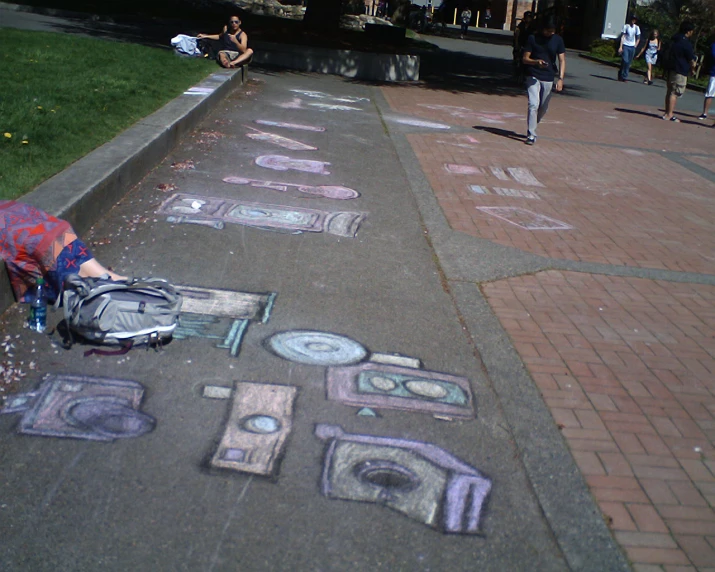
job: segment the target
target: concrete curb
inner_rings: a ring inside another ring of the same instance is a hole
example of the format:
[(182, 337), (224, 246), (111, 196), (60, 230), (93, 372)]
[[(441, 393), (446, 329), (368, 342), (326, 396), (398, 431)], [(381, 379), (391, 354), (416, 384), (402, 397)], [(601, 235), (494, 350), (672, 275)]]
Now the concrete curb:
[(251, 42), (255, 50), (252, 62), (255, 64), (285, 68), (297, 71), (339, 75), (345, 77), (363, 80), (396, 82), (397, 81), (419, 81), (420, 56), (416, 55), (398, 54), (382, 54), (345, 50), (341, 50), (265, 42)]
[[(70, 166), (41, 184), (33, 191), (23, 196), (21, 200), (69, 222), (80, 235), (86, 232), (104, 212), (117, 202), (156, 165), (162, 160), (186, 133), (192, 129), (237, 85), (241, 85), (246, 81), (248, 72), (245, 67), (236, 70), (219, 70), (191, 88), (194, 94), (187, 91)], [(0, 313), (8, 309), (15, 301), (7, 272), (0, 272)]]

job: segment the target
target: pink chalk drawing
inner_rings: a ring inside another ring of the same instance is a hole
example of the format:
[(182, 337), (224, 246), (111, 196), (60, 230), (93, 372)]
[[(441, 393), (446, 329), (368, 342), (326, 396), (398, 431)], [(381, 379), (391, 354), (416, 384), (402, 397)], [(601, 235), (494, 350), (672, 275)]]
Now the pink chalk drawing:
[(289, 157), (278, 155), (264, 155), (259, 157), (254, 161), (257, 165), (262, 167), (280, 171), (294, 170), (324, 175), (328, 175), (331, 173), (325, 169), (331, 163), (327, 162), (301, 159), (294, 159)]
[(325, 132), (325, 127), (300, 124), (287, 123), (283, 122), (274, 121), (257, 119), (255, 123), (263, 125), (276, 127), (290, 129), (307, 131), (318, 132)]
[(464, 119), (472, 119), (480, 121), (484, 123), (499, 124), (503, 124), (508, 119), (523, 118), (523, 114), (508, 112), (475, 111), (468, 108), (455, 106), (430, 104), (417, 104), (431, 110), (443, 112), (453, 117)]
[(484, 174), (483, 170), (479, 167), (469, 165), (453, 164), (445, 164), (444, 167), (447, 172), (451, 174), (466, 175), (482, 175)]
[(481, 143), (480, 141), (468, 135), (461, 135), (457, 137), (457, 141), (462, 141), (461, 143), (452, 141), (442, 140), (438, 140), (437, 143), (473, 150), (478, 150), (477, 144)]
[(318, 150), (318, 148), (310, 145), (275, 134), (264, 132), (248, 126), (245, 126), (249, 129), (253, 130), (255, 133), (247, 133), (246, 136), (253, 140), (261, 141), (271, 143), (290, 150), (299, 151), (309, 151)]
[(229, 176), (222, 180), (227, 183), (241, 185), (247, 185), (257, 188), (264, 188), (278, 191), (285, 192), (293, 188), (301, 193), (333, 199), (342, 200), (348, 200), (357, 198), (361, 195), (357, 191), (343, 186), (313, 186), (303, 185), (281, 182), (268, 181)]
[(541, 198), (535, 192), (526, 190), (515, 189), (499, 187), (493, 187), (493, 190), (496, 195), (520, 198), (534, 199), (538, 200)]
[(434, 129), (449, 130), (450, 126), (444, 124), (427, 121), (418, 119), (401, 117), (388, 116), (387, 119), (396, 123), (418, 127), (421, 127)]
[(567, 223), (518, 207), (476, 207), (477, 209), (502, 220), (526, 230), (570, 230), (574, 228)]

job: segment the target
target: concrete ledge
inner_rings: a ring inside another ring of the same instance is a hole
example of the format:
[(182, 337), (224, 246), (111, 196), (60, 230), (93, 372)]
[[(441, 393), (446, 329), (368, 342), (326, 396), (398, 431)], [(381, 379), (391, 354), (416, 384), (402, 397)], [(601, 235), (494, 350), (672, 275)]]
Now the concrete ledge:
[(254, 64), (279, 67), (300, 71), (339, 75), (345, 77), (365, 80), (382, 81), (419, 81), (420, 56), (415, 55), (379, 54), (347, 50), (340, 50), (263, 42), (251, 42), (255, 51), (253, 59)]
[[(191, 89), (198, 91), (193, 94), (184, 93), (56, 175), (39, 185), (36, 189), (18, 199), (68, 221), (81, 236), (112, 206), (120, 199), (169, 153), (183, 135), (192, 129), (235, 87), (244, 83), (247, 78), (247, 69), (243, 67), (237, 70), (218, 70)], [(0, 275), (0, 312), (4, 312), (15, 300), (7, 274), (4, 270)]]

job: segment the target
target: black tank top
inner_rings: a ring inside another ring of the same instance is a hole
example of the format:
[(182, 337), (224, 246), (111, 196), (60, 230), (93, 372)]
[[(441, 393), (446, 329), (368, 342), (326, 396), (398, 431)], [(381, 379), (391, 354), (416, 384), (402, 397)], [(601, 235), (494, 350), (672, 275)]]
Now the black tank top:
[[(222, 50), (233, 51), (238, 51), (238, 48), (232, 40), (228, 32), (226, 32), (221, 36), (222, 44)], [(241, 35), (243, 34), (243, 30), (236, 36), (236, 40), (240, 42)]]

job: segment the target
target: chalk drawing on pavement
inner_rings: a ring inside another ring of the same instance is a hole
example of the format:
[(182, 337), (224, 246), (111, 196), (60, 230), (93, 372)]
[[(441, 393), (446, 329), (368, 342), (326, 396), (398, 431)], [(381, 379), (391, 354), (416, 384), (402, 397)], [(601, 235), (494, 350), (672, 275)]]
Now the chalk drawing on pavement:
[(311, 151), (318, 150), (318, 148), (298, 141), (275, 134), (261, 131), (251, 127), (245, 126), (249, 129), (253, 130), (253, 133), (247, 133), (246, 135), (249, 139), (270, 143), (290, 150), (299, 151)]
[(530, 186), (545, 187), (533, 174), (530, 169), (522, 167), (508, 167), (505, 169), (498, 166), (490, 166), (489, 168), (492, 175), (493, 176), (501, 181), (516, 182), (526, 186)]
[(218, 341), (215, 347), (229, 350), (229, 354), (233, 357), (238, 357), (243, 339), (250, 322), (244, 319), (229, 320), (213, 316), (182, 312), (179, 317), (178, 323), (173, 334), (174, 339), (181, 340), (189, 338), (200, 338)]
[(0, 414), (23, 413), (17, 430), (23, 434), (40, 436), (73, 438), (98, 441), (112, 441), (116, 439), (138, 437), (152, 431), (156, 424), (155, 419), (139, 410), (144, 393), (144, 386), (134, 381), (108, 378), (61, 374), (48, 374), (35, 391), (11, 396)]
[(465, 534), (477, 534), (483, 506), (491, 488), (491, 481), (474, 468), (440, 447), (424, 442), (388, 437), (345, 433), (341, 427), (335, 425), (317, 424), (314, 435), (327, 443), (321, 480), (321, 493), (328, 498), (368, 502), (383, 505), (444, 533)]
[(308, 103), (309, 106), (322, 110), (333, 111), (362, 111), (361, 108), (340, 104), (314, 103)]
[(301, 330), (293, 330), (275, 334), (266, 340), (265, 344), (267, 349), (280, 357), (287, 360), (305, 364), (324, 366), (353, 364), (362, 361), (367, 355), (367, 351), (362, 345), (348, 337), (326, 332)]
[(447, 172), (451, 174), (466, 175), (483, 175), (484, 171), (480, 167), (468, 165), (456, 164), (445, 164), (444, 167)]
[(468, 187), (472, 193), (483, 195), (487, 195), (491, 194), (488, 188), (489, 187), (478, 185), (469, 185)]
[(276, 293), (260, 294), (222, 289), (215, 289), (184, 285), (177, 285), (176, 289), (183, 295), (182, 312), (237, 319), (244, 319), (264, 323), (268, 321), (277, 295)]
[(289, 157), (278, 155), (264, 155), (256, 158), (255, 163), (259, 166), (275, 170), (282, 171), (293, 170), (312, 173), (322, 175), (328, 175), (331, 173), (325, 169), (331, 163), (327, 162), (302, 159), (294, 159)]
[(258, 180), (239, 177), (226, 177), (222, 180), (227, 183), (241, 185), (247, 185), (257, 188), (264, 188), (284, 192), (293, 189), (305, 194), (340, 200), (346, 200), (358, 198), (360, 195), (357, 191), (343, 186), (314, 186), (272, 181)]
[(230, 413), (222, 436), (218, 446), (209, 463), (211, 467), (267, 476), (275, 475), (292, 427), (292, 417), (297, 388), (292, 386), (249, 382), (237, 382), (234, 389)]
[(526, 230), (570, 230), (574, 228), (567, 223), (518, 207), (476, 207), (477, 209), (502, 220)]
[(324, 132), (325, 128), (324, 127), (301, 124), (290, 123), (267, 120), (256, 119), (255, 123), (263, 125), (289, 129), (316, 132)]
[(328, 368), (326, 377), (327, 395), (329, 400), (338, 401), (347, 405), (380, 409), (384, 408), (408, 411), (426, 412), (439, 415), (469, 419), (474, 417), (473, 401), (468, 378), (408, 367), (377, 363), (370, 361), (358, 365)]
[(441, 144), (448, 145), (471, 150), (477, 150), (481, 149), (478, 146), (480, 141), (469, 135), (460, 135), (456, 137), (456, 140), (461, 142), (450, 141), (446, 140), (437, 140), (437, 143)]
[(333, 99), (331, 100), (347, 103), (369, 102), (370, 98), (349, 96), (335, 96), (323, 92), (297, 89), (292, 89), (288, 91), (310, 98), (319, 99)]
[(393, 122), (405, 125), (434, 129), (447, 130), (452, 129), (449, 125), (418, 119), (405, 117), (389, 116), (385, 116), (386, 119)]
[(362, 222), (368, 214), (363, 212), (339, 211), (331, 212), (313, 209), (249, 202), (233, 199), (215, 198), (177, 193), (170, 197), (160, 205), (157, 213), (171, 216), (182, 215), (190, 215), (195, 220), (232, 223), (269, 230), (274, 229), (299, 232), (321, 232), (349, 238), (355, 237)]
[(435, 111), (439, 111), (460, 119), (471, 119), (490, 124), (503, 124), (507, 120), (517, 118), (523, 118), (523, 114), (510, 112), (476, 111), (468, 108), (456, 106), (429, 104), (417, 104), (420, 106)]
[(496, 195), (518, 198), (534, 199), (541, 200), (538, 194), (532, 191), (516, 189), (497, 187), (493, 187), (492, 189)]

